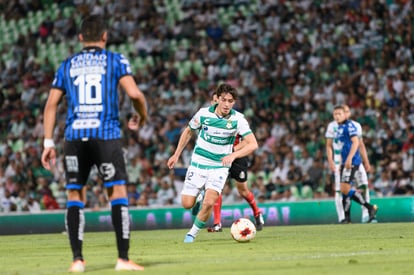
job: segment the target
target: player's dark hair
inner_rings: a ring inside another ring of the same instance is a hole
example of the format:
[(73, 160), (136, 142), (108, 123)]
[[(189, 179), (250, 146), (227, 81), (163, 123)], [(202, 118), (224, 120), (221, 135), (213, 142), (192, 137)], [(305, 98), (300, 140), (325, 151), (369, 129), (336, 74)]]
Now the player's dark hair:
[(339, 109), (344, 111), (344, 105), (336, 105), (335, 107), (334, 105), (334, 110), (338, 110)]
[(237, 94), (237, 90), (232, 86), (226, 83), (223, 83), (218, 86), (215, 92), (218, 98), (219, 97), (223, 94), (227, 94), (225, 93), (231, 94), (234, 100), (236, 100), (238, 96)]
[(99, 15), (92, 15), (85, 17), (82, 21), (80, 27), (80, 34), (82, 34), (84, 41), (91, 42), (101, 41), (102, 36), (107, 30), (107, 24), (103, 17)]

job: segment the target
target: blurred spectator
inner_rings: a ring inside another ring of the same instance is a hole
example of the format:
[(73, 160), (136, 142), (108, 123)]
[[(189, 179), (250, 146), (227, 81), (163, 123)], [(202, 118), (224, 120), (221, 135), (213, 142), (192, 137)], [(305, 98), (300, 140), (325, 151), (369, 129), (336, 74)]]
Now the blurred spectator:
[(142, 168), (142, 163), (139, 162), (139, 159), (138, 154), (130, 159), (131, 160), (127, 162), (126, 169), (128, 176), (128, 181), (130, 184), (134, 184), (138, 183), (143, 167)]
[(12, 197), (11, 200), (12, 204), (14, 204), (16, 208), (16, 211), (19, 212), (28, 211), (28, 196), (25, 190), (23, 189), (21, 190), (19, 190), (18, 195), (17, 197)]
[(174, 202), (175, 194), (174, 190), (171, 186), (168, 180), (162, 180), (160, 188), (157, 192), (156, 195), (157, 201), (157, 205), (161, 206), (172, 205)]
[(137, 206), (137, 203), (140, 197), (140, 193), (137, 190), (136, 184), (133, 184), (129, 183), (128, 185), (127, 183), (127, 187), (128, 205), (131, 206)]
[(1, 212), (6, 213), (10, 213), (8, 212), (14, 211), (16, 206), (12, 203), (12, 198), (11, 193), (9, 190), (5, 189), (3, 197), (0, 197), (0, 204)]
[(373, 183), (374, 189), (376, 192), (377, 196), (381, 197), (386, 196), (388, 196), (392, 194), (392, 182), (390, 178), (390, 175), (388, 171), (382, 171), (380, 175)]
[(37, 213), (41, 212), (41, 207), (39, 203), (33, 196), (29, 196), (28, 201), (27, 208), (28, 206), (28, 211), (31, 213)]
[[(320, 129), (330, 120), (333, 106), (345, 103), (352, 105), (356, 116), (364, 127), (366, 145), (373, 168), (374, 188), (384, 196), (392, 195), (389, 185), (380, 183), (384, 172), (394, 184), (396, 193), (408, 194), (413, 183), (414, 83), (413, 29), (414, 13), (412, 1), (362, 1), (275, 1), (271, 0), (241, 1), (183, 1), (176, 11), (170, 1), (136, 1), (132, 3), (108, 1), (103, 5), (94, 1), (77, 1), (51, 16), (50, 6), (38, 1), (23, 4), (14, 0), (4, 6), (5, 33), (17, 33), (16, 37), (5, 38), (0, 48), (0, 76), (2, 87), (0, 94), (0, 135), (3, 141), (0, 145), (0, 169), (7, 176), (0, 175), (0, 186), (10, 175), (19, 186), (27, 180), (27, 192), (39, 192), (36, 178), (45, 177), (60, 183), (65, 181), (63, 170), (63, 158), (59, 158), (56, 171), (49, 175), (38, 166), (43, 135), (41, 109), (44, 104), (53, 76), (54, 69), (65, 57), (80, 49), (74, 41), (77, 30), (76, 24), (86, 12), (105, 14), (114, 23), (110, 25), (115, 31), (108, 44), (129, 57), (138, 84), (147, 95), (149, 111), (153, 120), (135, 133), (124, 130), (126, 159), (131, 181), (137, 183), (141, 195), (138, 204), (146, 206), (155, 204), (157, 187), (150, 179), (163, 168), (164, 155), (174, 149), (178, 135), (192, 111), (209, 102), (209, 93), (216, 83), (226, 81), (237, 86), (241, 95), (236, 107), (246, 115), (259, 139), (260, 147), (252, 157), (252, 165), (249, 172), (249, 183), (259, 183), (257, 196), (265, 196), (269, 200), (277, 179), (280, 186), (293, 179), (288, 166), (292, 161), (303, 175), (304, 187), (298, 189), (302, 199), (325, 196), (319, 188), (329, 188), (329, 179), (323, 175), (327, 170)], [(11, 29), (10, 19), (16, 20), (16, 25), (25, 22), (30, 11), (42, 15), (41, 20), (26, 33), (22, 29)], [(182, 154), (180, 166), (187, 168), (192, 149), (192, 142)], [(91, 191), (104, 201), (103, 192), (94, 181)], [(62, 136), (64, 122), (58, 117), (57, 136)], [(15, 153), (21, 153), (22, 161), (13, 160)], [(122, 109), (132, 108), (125, 100)], [(66, 113), (63, 105), (58, 114)]]

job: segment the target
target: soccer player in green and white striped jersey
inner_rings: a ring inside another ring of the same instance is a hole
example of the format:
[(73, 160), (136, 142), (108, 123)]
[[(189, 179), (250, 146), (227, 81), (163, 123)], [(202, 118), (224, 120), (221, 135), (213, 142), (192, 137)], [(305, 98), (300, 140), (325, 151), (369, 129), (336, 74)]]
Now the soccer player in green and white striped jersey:
[[(237, 98), (237, 90), (229, 84), (224, 83), (218, 86), (216, 92), (218, 99), (218, 104), (208, 107), (202, 108), (193, 116), (188, 125), (183, 131), (181, 135), (176, 149), (174, 153), (169, 159), (167, 163), (168, 167), (172, 169), (179, 158), (183, 150), (190, 140), (194, 131), (198, 130), (198, 134), (196, 144), (192, 154), (190, 165), (187, 171), (181, 196), (182, 206), (187, 209), (192, 208), (196, 201), (196, 197), (204, 187), (205, 193), (202, 207), (196, 217), (192, 227), (185, 237), (184, 242), (188, 243), (193, 242), (199, 232), (205, 225), (212, 212), (214, 204), (221, 193), (227, 178), (231, 164), (236, 159), (250, 154), (259, 147), (258, 146), (256, 139), (244, 115), (233, 109), (235, 103)], [(245, 145), (239, 150), (233, 152), (233, 145), (237, 135), (242, 135)]]

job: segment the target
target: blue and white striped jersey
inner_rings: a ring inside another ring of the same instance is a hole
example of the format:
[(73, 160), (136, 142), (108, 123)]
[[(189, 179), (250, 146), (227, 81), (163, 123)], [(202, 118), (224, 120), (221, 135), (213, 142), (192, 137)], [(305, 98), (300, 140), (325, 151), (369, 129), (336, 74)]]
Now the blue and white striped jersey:
[[(333, 158), (334, 162), (337, 166), (341, 164), (341, 156), (342, 146), (339, 141), (334, 137), (336, 137), (336, 133), (338, 129), (338, 124), (335, 120), (329, 123), (325, 133), (325, 138), (329, 138), (333, 140), (332, 144), (333, 146)], [(360, 123), (356, 121), (352, 120), (351, 121), (355, 126), (357, 129), (357, 134), (360, 139), (363, 137), (362, 131), (362, 127)]]
[(85, 138), (89, 138), (105, 140), (117, 139), (121, 137), (121, 132), (119, 118), (119, 113), (118, 86), (120, 78), (126, 75), (131, 75), (131, 69), (128, 60), (121, 54), (109, 51), (96, 47), (88, 47), (68, 58), (62, 62), (56, 73), (51, 87), (61, 90), (65, 93), (67, 102), (67, 112), (65, 134), (65, 140), (77, 140)]
[[(344, 164), (349, 154), (352, 144), (351, 138), (355, 136), (359, 137), (359, 133), (358, 128), (353, 121), (349, 120), (347, 120), (343, 123), (338, 125), (338, 128), (335, 134), (335, 141), (338, 145), (340, 149), (341, 153), (342, 164)], [(352, 165), (360, 165), (362, 161), (360, 153), (358, 149), (352, 159)]]

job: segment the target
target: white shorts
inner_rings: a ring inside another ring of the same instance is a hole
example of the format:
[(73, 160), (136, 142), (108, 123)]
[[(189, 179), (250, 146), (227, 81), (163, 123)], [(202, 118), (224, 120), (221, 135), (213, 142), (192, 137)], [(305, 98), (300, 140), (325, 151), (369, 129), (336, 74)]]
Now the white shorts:
[[(358, 187), (362, 185), (368, 185), (368, 177), (365, 168), (363, 164), (360, 164), (359, 167), (358, 171), (356, 171), (355, 176), (355, 180), (357, 184), (357, 188)], [(336, 191), (340, 191), (340, 165), (335, 165), (335, 172), (334, 176), (335, 184), (335, 189)]]
[(229, 169), (228, 167), (209, 169), (204, 169), (198, 168), (194, 166), (189, 166), (186, 175), (183, 188), (181, 192), (182, 195), (188, 195), (196, 197), (201, 189), (205, 186), (205, 190), (210, 189), (217, 191), (220, 195), (227, 179), (229, 173)]
[(362, 185), (368, 185), (368, 178), (367, 173), (363, 164), (362, 163), (359, 167), (359, 169), (355, 174), (355, 178), (358, 187)]

